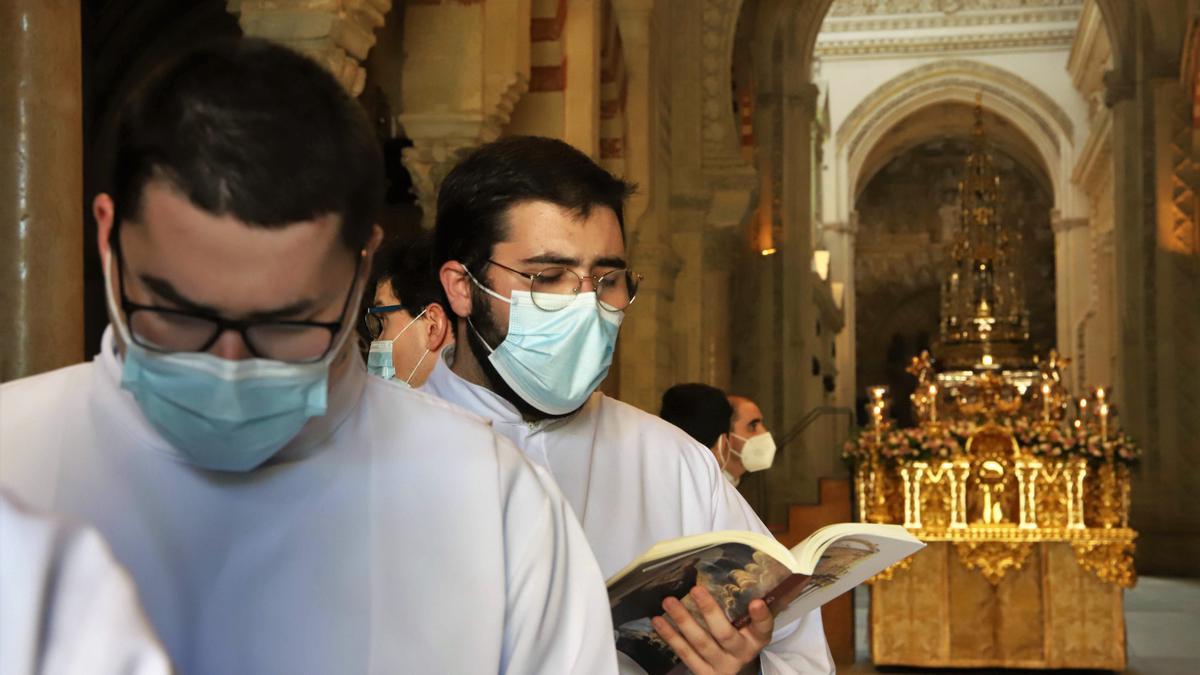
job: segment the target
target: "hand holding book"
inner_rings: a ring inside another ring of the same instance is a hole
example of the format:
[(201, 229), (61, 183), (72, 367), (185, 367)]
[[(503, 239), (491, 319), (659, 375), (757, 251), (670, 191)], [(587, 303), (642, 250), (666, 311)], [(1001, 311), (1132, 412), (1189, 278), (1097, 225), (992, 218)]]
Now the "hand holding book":
[(698, 675), (739, 673), (746, 665), (756, 662), (759, 654), (770, 642), (774, 628), (774, 617), (764, 601), (756, 599), (749, 604), (746, 624), (739, 628), (730, 622), (723, 609), (704, 586), (696, 585), (685, 599), (693, 607), (685, 607), (684, 602), (672, 596), (665, 598), (662, 604), (670, 620), (660, 617), (652, 618), (653, 628), (671, 648), (682, 663), (693, 673)]
[[(765, 604), (778, 627), (787, 625), (925, 546), (900, 526), (857, 523), (846, 523), (822, 528), (790, 551), (768, 535), (740, 531), (713, 532), (658, 543), (607, 582), (618, 650), (639, 664), (650, 675), (660, 675), (691, 666), (682, 656), (686, 649), (707, 651), (717, 662), (706, 660), (707, 666), (729, 667), (730, 661), (715, 650), (746, 656), (745, 644), (736, 639), (756, 620), (749, 607)], [(719, 614), (712, 613), (702, 597), (691, 594), (696, 586), (703, 587)], [(662, 625), (660, 615), (665, 608), (674, 625)], [(672, 635), (685, 638), (687, 648), (678, 640), (667, 640)], [(695, 667), (700, 672), (722, 672)]]

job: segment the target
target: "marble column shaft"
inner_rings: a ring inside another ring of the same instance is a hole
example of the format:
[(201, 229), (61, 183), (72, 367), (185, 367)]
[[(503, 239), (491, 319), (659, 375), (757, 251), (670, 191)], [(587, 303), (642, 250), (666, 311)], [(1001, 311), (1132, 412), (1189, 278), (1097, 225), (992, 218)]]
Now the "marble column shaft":
[(0, 295), (0, 380), (10, 380), (78, 362), (83, 358), (82, 258), (84, 250), (83, 235), (81, 65), (80, 8), (78, 3), (61, 0), (7, 0), (0, 4), (0, 35), (5, 45), (0, 51), (0, 181)]

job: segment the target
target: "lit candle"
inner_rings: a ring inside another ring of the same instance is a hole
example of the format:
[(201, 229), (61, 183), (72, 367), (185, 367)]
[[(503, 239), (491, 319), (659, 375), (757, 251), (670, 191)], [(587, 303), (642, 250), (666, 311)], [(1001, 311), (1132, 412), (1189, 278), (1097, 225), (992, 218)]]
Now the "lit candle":
[(1043, 384), (1042, 387), (1043, 415), (1044, 421), (1050, 421), (1050, 396), (1051, 388), (1049, 384)]
[(937, 422), (937, 402), (938, 388), (936, 384), (931, 384), (929, 387), (930, 403), (930, 422)]
[(1107, 419), (1109, 412), (1109, 406), (1106, 404), (1101, 404), (1099, 408), (1099, 412), (1101, 424), (1101, 430), (1102, 442), (1106, 442), (1107, 438)]

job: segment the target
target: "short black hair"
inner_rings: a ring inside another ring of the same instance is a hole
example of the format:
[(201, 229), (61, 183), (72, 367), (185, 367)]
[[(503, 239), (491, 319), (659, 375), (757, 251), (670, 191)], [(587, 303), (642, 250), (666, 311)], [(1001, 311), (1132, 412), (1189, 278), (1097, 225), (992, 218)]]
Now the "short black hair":
[(385, 183), (380, 145), (363, 109), (321, 65), (291, 49), (259, 39), (216, 40), (187, 51), (152, 72), (125, 103), (116, 126), (113, 162), (104, 175), (105, 190), (114, 197), (117, 221), (139, 219), (144, 186), (153, 180), (164, 180), (197, 207), (214, 215), (230, 215), (251, 226), (274, 228), (327, 215), (339, 215), (342, 241), (351, 250), (361, 249), (369, 240), (382, 200)]
[(733, 409), (725, 392), (715, 387), (699, 383), (686, 383), (676, 385), (668, 389), (662, 396), (660, 417), (683, 430), (704, 446), (711, 448), (720, 436), (730, 430)]
[(392, 291), (405, 311), (414, 318), (432, 304), (439, 304), (449, 317), (453, 315), (433, 262), (431, 237), (426, 235), (413, 239), (395, 239), (383, 246), (376, 255), (373, 281), (375, 285), (384, 282), (389, 283)]
[(531, 136), (511, 136), (484, 145), (470, 154), (451, 170), (441, 184), (437, 201), (435, 254), (438, 267), (450, 260), (458, 260), (469, 267), (481, 264), (491, 257), (493, 246), (506, 236), (506, 215), (509, 208), (521, 203), (536, 201), (550, 202), (586, 218), (593, 207), (603, 206), (613, 210), (624, 233), (624, 204), (634, 187), (611, 174), (582, 152), (559, 139)]

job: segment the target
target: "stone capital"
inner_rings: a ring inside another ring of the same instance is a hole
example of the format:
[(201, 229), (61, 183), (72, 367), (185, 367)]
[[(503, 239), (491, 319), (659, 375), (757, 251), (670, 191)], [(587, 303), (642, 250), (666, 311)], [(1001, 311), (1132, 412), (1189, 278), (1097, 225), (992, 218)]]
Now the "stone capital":
[(820, 90), (818, 86), (810, 82), (805, 82), (795, 85), (789, 86), (784, 98), (789, 105), (797, 107), (810, 114), (815, 114), (816, 106), (820, 94)]
[(1064, 234), (1077, 228), (1086, 228), (1089, 224), (1088, 218), (1070, 218), (1054, 217), (1052, 220), (1052, 228), (1055, 234)]
[(442, 180), (466, 153), (481, 144), (478, 137), (453, 137), (449, 138), (426, 138), (414, 139), (413, 146), (403, 150), (401, 157), (403, 163), (412, 178), (413, 184), (412, 190), (422, 211), (422, 226), (428, 230), (432, 230), (435, 224), (437, 196)]
[(747, 247), (743, 239), (740, 235), (740, 229), (727, 227), (728, 228), (712, 229), (706, 230), (704, 234), (704, 245), (703, 264), (706, 269), (725, 271), (730, 271), (735, 268), (741, 255)]
[(244, 35), (269, 39), (301, 52), (326, 67), (352, 96), (357, 96), (363, 91), (366, 75), (363, 63), (376, 40), (374, 31), (383, 25), (393, 0), (229, 0), (226, 10), (237, 16)]
[(643, 238), (635, 235), (629, 247), (631, 263), (631, 267), (645, 276), (641, 289), (655, 293), (659, 293), (669, 296), (673, 294), (675, 280), (682, 267), (682, 261), (674, 249), (668, 242), (657, 239)]
[(1105, 89), (1104, 98), (1105, 106), (1111, 108), (1121, 102), (1132, 98), (1136, 92), (1136, 81), (1119, 70), (1106, 70), (1103, 75), (1103, 80)]
[(828, 232), (852, 238), (856, 237), (859, 231), (859, 227), (856, 221), (846, 222), (823, 223), (821, 227), (823, 232)]

